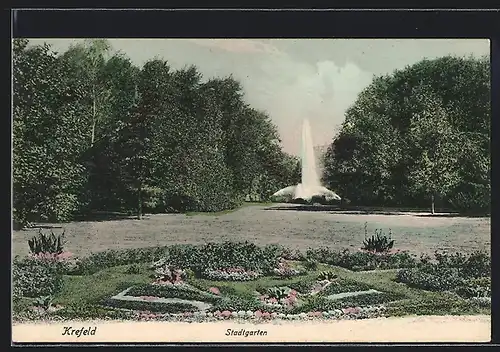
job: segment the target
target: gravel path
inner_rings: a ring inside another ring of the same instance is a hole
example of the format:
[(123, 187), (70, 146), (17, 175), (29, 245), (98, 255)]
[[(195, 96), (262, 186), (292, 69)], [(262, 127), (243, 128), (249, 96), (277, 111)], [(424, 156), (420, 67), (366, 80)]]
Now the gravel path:
[[(364, 227), (366, 222), (369, 235), (379, 228), (388, 233), (391, 229), (396, 249), (409, 250), (415, 253), (432, 253), (436, 250), (451, 250), (470, 251), (480, 249), (490, 250), (490, 218), (442, 217), (425, 214), (398, 213), (393, 215), (379, 214), (355, 214), (331, 210), (317, 211), (299, 211), (290, 206), (277, 205), (267, 206), (245, 206), (237, 211), (219, 216), (209, 215), (199, 215), (163, 214), (146, 216), (143, 220), (132, 219), (54, 224), (52, 230), (57, 233), (65, 229), (67, 242), (66, 249), (77, 255), (84, 255), (90, 252), (108, 249), (136, 248), (179, 243), (203, 243), (209, 241), (246, 240), (259, 244), (279, 243), (294, 248), (301, 248), (326, 246), (338, 249), (347, 248), (357, 249), (364, 239)], [(27, 254), (29, 250), (27, 240), (37, 233), (37, 228), (13, 232), (13, 254)]]

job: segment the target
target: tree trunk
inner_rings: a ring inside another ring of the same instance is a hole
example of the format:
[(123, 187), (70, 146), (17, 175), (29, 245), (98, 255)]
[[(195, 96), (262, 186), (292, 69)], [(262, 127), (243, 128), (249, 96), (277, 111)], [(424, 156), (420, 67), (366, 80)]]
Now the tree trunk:
[(95, 145), (94, 144), (95, 138), (96, 120), (96, 105), (95, 96), (93, 96), (92, 109), (92, 122), (91, 141), (91, 146)]
[(435, 214), (435, 200), (434, 193), (432, 193), (431, 196), (431, 213), (434, 214)]
[(138, 190), (138, 209), (137, 216), (138, 220), (141, 220), (142, 216), (142, 183), (139, 183)]

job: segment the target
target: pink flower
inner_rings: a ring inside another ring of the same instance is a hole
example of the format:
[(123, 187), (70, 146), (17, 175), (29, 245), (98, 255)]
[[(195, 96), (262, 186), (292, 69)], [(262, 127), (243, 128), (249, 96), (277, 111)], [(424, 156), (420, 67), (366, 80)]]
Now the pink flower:
[(262, 314), (262, 318), (267, 319), (271, 318), (270, 317), (270, 313), (268, 312), (263, 312)]
[(227, 310), (223, 311), (221, 314), (222, 316), (227, 318), (231, 316), (231, 312)]
[(270, 297), (268, 301), (271, 303), (276, 303), (277, 301), (277, 299), (273, 297), (271, 299)]
[(209, 287), (209, 292), (210, 292), (216, 295), (220, 295), (220, 290), (216, 287), (211, 287), (210, 289)]
[(221, 312), (220, 311), (216, 311), (212, 314), (215, 316), (220, 316), (221, 314)]
[(350, 307), (346, 308), (342, 309), (342, 310), (344, 313), (345, 314), (354, 314), (359, 312), (359, 309), (357, 309), (353, 307)]
[(289, 296), (294, 296), (294, 298), (297, 294), (297, 291), (295, 290), (291, 290), (289, 294)]
[(259, 310), (258, 310), (254, 313), (257, 318), (258, 318), (262, 317), (263, 313)]
[(193, 313), (191, 312), (184, 312), (183, 315), (185, 317), (189, 317), (193, 316)]

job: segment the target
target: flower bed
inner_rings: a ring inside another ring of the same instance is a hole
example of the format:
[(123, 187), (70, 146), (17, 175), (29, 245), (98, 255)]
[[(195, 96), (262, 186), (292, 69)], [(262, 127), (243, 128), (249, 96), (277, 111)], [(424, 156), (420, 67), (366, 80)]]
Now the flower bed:
[(243, 268), (228, 268), (222, 269), (212, 270), (208, 269), (204, 271), (202, 277), (210, 280), (219, 281), (248, 281), (255, 280), (263, 275), (258, 272), (251, 270), (246, 270)]
[(300, 301), (298, 297), (299, 293), (295, 290), (291, 289), (288, 287), (274, 287), (269, 289), (263, 294), (259, 296), (259, 298), (263, 305), (267, 307), (280, 308), (286, 310), (290, 310), (299, 305)]
[(127, 295), (132, 296), (145, 296), (165, 298), (175, 298), (208, 302), (215, 302), (221, 298), (211, 293), (201, 291), (187, 284), (154, 285), (148, 284), (138, 285), (132, 287), (127, 291)]
[(255, 323), (278, 319), (285, 320), (322, 320), (363, 319), (380, 317), (385, 315), (386, 307), (382, 305), (377, 306), (363, 307), (350, 307), (342, 309), (334, 309), (326, 311), (314, 311), (298, 313), (292, 313), (276, 312), (264, 310), (248, 311), (243, 310), (235, 311), (225, 310), (221, 311), (219, 310), (212, 312), (188, 312), (169, 314), (156, 314), (151, 311), (143, 311), (135, 313), (135, 317), (140, 320), (162, 320), (185, 321), (206, 321), (229, 320), (249, 320)]

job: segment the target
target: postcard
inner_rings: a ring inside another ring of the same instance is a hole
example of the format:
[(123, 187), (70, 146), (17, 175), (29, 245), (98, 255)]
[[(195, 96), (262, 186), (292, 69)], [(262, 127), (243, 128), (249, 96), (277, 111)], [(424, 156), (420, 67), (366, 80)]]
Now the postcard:
[(488, 342), (491, 332), (490, 43), (480, 39), (224, 39), (17, 38), (12, 41), (13, 84), (12, 343), (114, 343), (427, 342)]

